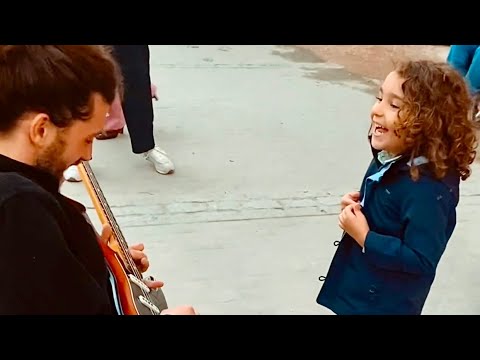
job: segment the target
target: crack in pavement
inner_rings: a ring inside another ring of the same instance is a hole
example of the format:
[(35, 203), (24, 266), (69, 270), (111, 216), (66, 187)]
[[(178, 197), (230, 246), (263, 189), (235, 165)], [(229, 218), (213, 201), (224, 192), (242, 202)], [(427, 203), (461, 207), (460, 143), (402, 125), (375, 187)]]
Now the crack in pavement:
[[(153, 204), (145, 206), (136, 204), (116, 206), (110, 206), (120, 226), (125, 227), (150, 226), (210, 222), (242, 221), (266, 219), (339, 215), (339, 202), (337, 197), (322, 197), (310, 196), (308, 197), (276, 198), (256, 198), (231, 200), (185, 201)], [(90, 205), (89, 210), (94, 210)]]
[[(311, 217), (337, 216), (340, 211), (339, 196), (308, 196), (302, 197), (296, 196), (288, 198), (250, 198), (230, 200), (204, 200), (182, 201), (167, 203), (154, 203), (146, 206), (138, 204), (124, 204), (111, 206), (112, 211), (118, 223), (123, 227), (137, 227), (166, 225), (242, 221)], [(460, 196), (468, 200), (462, 204), (468, 206), (480, 204), (480, 193), (471, 193)], [(86, 209), (95, 210), (91, 205)]]
[(334, 216), (338, 216), (338, 213), (325, 213), (321, 214), (301, 215), (276, 216), (264, 217), (241, 218), (235, 219), (232, 218), (230, 219), (201, 220), (183, 221), (176, 222), (172, 221), (168, 222), (153, 223), (143, 224), (121, 224), (122, 228), (132, 228), (141, 227), (156, 226), (177, 225), (182, 224), (215, 223), (230, 222), (253, 221), (276, 219), (304, 218), (311, 217), (319, 217)]

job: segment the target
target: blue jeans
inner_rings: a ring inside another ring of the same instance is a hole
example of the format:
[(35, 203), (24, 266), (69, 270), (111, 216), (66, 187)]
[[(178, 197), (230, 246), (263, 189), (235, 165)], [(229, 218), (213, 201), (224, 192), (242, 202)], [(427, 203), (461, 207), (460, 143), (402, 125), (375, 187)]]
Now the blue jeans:
[(480, 93), (480, 45), (451, 45), (449, 53), (447, 58), (447, 62), (462, 74), (466, 80), (473, 95)]

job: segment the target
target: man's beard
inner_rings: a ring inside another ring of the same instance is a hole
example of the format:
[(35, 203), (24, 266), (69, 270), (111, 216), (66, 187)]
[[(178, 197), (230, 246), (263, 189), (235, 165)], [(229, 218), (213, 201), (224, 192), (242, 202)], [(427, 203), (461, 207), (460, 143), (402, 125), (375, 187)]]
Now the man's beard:
[(63, 159), (66, 146), (67, 145), (64, 137), (59, 134), (56, 138), (53, 143), (43, 150), (39, 155), (36, 162), (36, 167), (49, 173), (55, 176), (60, 181), (63, 177), (63, 173), (67, 168), (68, 166)]

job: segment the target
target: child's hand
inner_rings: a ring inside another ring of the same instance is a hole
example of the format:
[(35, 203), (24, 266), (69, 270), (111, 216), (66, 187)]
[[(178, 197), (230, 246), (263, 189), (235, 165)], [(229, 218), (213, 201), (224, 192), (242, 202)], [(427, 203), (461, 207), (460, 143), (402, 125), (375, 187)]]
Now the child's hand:
[(346, 206), (351, 205), (357, 203), (360, 199), (360, 192), (356, 191), (354, 192), (350, 192), (344, 195), (341, 200), (341, 210), (344, 210)]
[(339, 226), (346, 232), (354, 239), (355, 239), (360, 246), (363, 247), (365, 242), (366, 237), (369, 231), (369, 226), (367, 221), (361, 210), (361, 204), (355, 203), (347, 206), (343, 209), (339, 216)]

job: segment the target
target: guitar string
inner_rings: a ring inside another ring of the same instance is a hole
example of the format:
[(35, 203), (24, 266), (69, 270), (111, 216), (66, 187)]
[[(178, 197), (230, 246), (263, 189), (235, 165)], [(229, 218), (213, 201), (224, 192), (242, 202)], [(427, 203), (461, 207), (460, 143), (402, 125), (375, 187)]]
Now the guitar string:
[[(129, 253), (128, 246), (116, 220), (109, 206), (97, 180), (91, 168), (88, 163), (84, 162), (83, 163), (95, 191), (100, 201), (100, 204), (105, 213), (115, 235), (116, 236), (121, 247), (122, 252), (130, 267), (131, 271), (133, 271), (135, 276), (142, 282), (142, 276), (139, 270), (132, 259)], [(143, 294), (149, 301), (152, 301), (149, 294), (144, 289), (140, 287)], [(154, 314), (156, 314), (151, 309), (150, 311)]]
[(113, 214), (109, 208), (106, 204), (106, 200), (100, 187), (94, 176), (92, 169), (88, 169), (88, 173), (89, 173), (92, 184), (97, 195), (100, 201), (100, 204), (105, 213), (114, 233), (118, 240), (118, 242), (122, 249), (122, 252), (129, 265), (136, 276), (140, 275), (141, 276), (138, 270), (131, 259), (128, 255), (127, 250), (128, 252), (128, 247), (124, 242), (124, 237), (120, 233), (118, 226), (114, 220), (113, 222)]
[[(106, 215), (108, 219), (114, 233), (119, 241), (124, 257), (129, 264), (131, 271), (133, 271), (135, 276), (142, 282), (142, 276), (140, 272), (133, 261), (129, 253), (128, 246), (122, 233), (109, 206), (97, 180), (91, 168), (88, 164), (85, 167), (88, 173), (94, 189), (100, 201), (100, 204)], [(145, 298), (152, 302), (152, 300), (149, 293), (142, 288), (140, 288)], [(157, 314), (150, 309), (153, 315)]]

